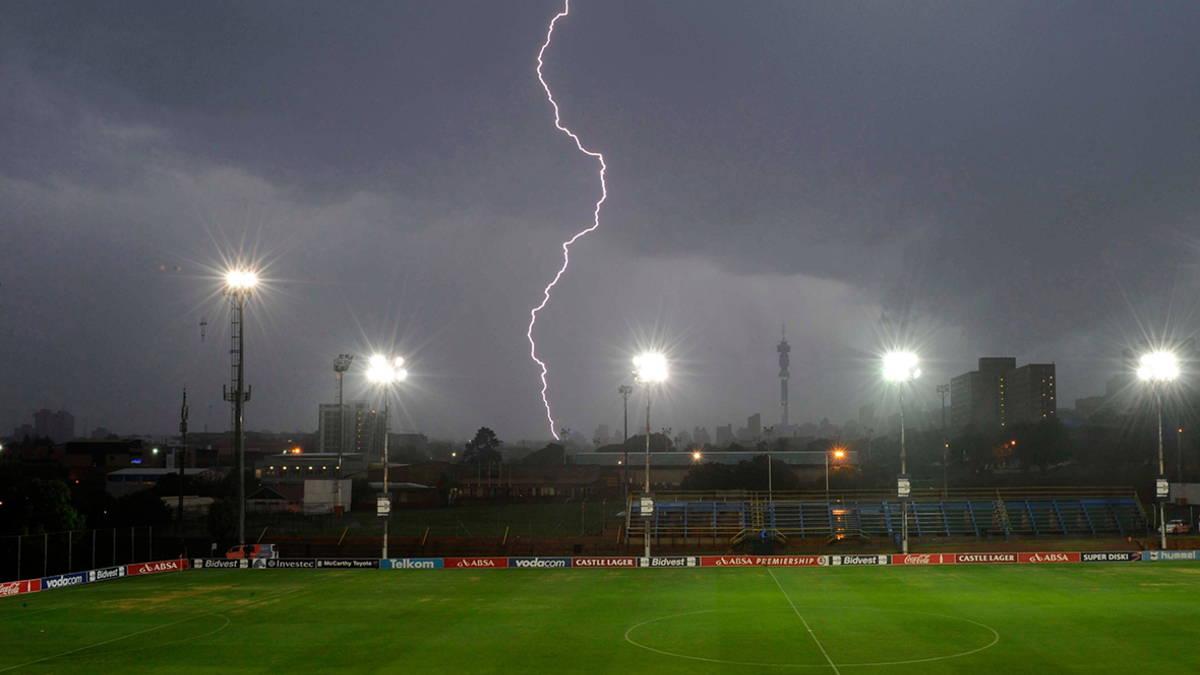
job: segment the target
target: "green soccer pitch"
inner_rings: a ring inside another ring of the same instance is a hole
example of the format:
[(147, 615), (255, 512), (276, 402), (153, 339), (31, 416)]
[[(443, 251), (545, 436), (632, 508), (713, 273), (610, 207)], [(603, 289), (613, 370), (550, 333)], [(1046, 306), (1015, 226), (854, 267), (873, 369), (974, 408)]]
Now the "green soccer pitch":
[(501, 570), (261, 570), (193, 571), (124, 579), (0, 599), (0, 673), (452, 673), (689, 673), (876, 673), (883, 675), (954, 673), (1200, 673), (1200, 567), (1194, 563), (1114, 563), (1108, 564), (771, 569), (751, 568)]

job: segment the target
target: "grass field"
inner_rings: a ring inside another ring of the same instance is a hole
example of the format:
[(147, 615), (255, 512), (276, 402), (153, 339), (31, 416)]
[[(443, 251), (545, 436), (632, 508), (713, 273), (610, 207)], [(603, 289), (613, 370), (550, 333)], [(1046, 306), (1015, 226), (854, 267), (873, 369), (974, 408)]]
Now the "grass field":
[(358, 571), (293, 570), (197, 571), (131, 578), (0, 599), (0, 673), (380, 673), (753, 673), (1060, 673), (1200, 673), (1200, 567), (1193, 563), (1117, 563), (1109, 564), (790, 569), (754, 568)]

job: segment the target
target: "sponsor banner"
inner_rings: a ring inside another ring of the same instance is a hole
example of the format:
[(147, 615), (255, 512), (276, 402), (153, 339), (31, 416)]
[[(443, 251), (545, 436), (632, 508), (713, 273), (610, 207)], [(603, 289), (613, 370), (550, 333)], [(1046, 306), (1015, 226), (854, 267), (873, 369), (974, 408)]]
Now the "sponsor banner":
[(954, 562), (954, 554), (905, 554), (903, 555), (891, 555), (891, 565), (929, 565), (950, 564)]
[(33, 579), (31, 580), (17, 581), (0, 583), (0, 597), (41, 591), (41, 579)]
[[(711, 567), (741, 567), (764, 566), (796, 567), (805, 566), (822, 566), (829, 565), (829, 556), (704, 556), (700, 558), (700, 566)], [(877, 558), (881, 556), (860, 556)]]
[(959, 564), (985, 564), (1008, 563), (1016, 563), (1018, 560), (1018, 553), (962, 553), (958, 554), (943, 554), (943, 558), (952, 558), (949, 562), (953, 562)]
[(187, 560), (181, 559), (173, 560), (127, 565), (127, 572), (129, 576), (138, 575), (151, 574), (165, 572), (187, 570), (189, 566)]
[(265, 559), (265, 568), (270, 569), (316, 569), (316, 559)]
[(503, 557), (496, 558), (444, 558), (444, 568), (465, 569), (508, 568), (508, 559)]
[(1045, 553), (1022, 553), (1018, 554), (1018, 562), (1023, 563), (1077, 563), (1081, 561), (1080, 553), (1074, 552), (1047, 552)]
[(856, 566), (871, 565), (889, 565), (889, 556), (885, 555), (835, 555), (829, 556), (831, 565)]
[(1121, 551), (1119, 552), (1085, 552), (1081, 553), (1081, 562), (1124, 562), (1141, 561), (1143, 558), (1143, 553), (1136, 551)]
[(1148, 551), (1142, 552), (1142, 560), (1148, 562), (1171, 561), (1194, 561), (1200, 559), (1196, 550), (1178, 550), (1176, 551)]
[(442, 558), (406, 558), (404, 559), (387, 559), (381, 560), (381, 568), (386, 569), (440, 569), (444, 567), (444, 562)]
[(42, 590), (47, 590), (88, 583), (88, 575), (85, 571), (78, 573), (67, 574), (41, 578), (41, 586)]
[(248, 561), (243, 559), (208, 558), (206, 559), (193, 559), (192, 564), (193, 569), (249, 569)]
[(605, 568), (620, 568), (624, 567), (631, 568), (637, 566), (638, 559), (634, 557), (576, 557), (572, 559), (572, 567)]
[(638, 559), (638, 567), (692, 567), (699, 566), (699, 557), (671, 556), (669, 557), (653, 557), (647, 558), (643, 557)]
[(571, 567), (572, 559), (568, 557), (530, 557), (522, 558), (508, 558), (508, 566), (511, 568), (564, 568)]
[(126, 570), (124, 566), (113, 567), (94, 570), (87, 572), (89, 584), (90, 583), (114, 579), (126, 576)]
[(328, 568), (339, 569), (378, 569), (380, 566), (380, 559), (315, 559), (315, 568), (322, 569)]

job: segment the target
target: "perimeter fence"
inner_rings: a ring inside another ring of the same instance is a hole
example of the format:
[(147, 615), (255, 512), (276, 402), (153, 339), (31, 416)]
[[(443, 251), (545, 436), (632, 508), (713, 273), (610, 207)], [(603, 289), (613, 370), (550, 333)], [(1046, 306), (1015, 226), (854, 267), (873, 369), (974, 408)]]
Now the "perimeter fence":
[(0, 536), (0, 582), (37, 578), (107, 567), (175, 558), (191, 553), (207, 555), (210, 548), (202, 542), (188, 541), (162, 531), (156, 533), (152, 526), (112, 528)]

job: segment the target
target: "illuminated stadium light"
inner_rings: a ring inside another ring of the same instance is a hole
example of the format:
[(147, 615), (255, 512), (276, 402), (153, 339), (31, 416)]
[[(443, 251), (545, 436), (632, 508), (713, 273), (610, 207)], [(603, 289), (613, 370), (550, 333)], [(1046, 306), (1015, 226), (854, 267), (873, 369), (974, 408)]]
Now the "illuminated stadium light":
[(892, 382), (904, 382), (919, 378), (921, 373), (918, 356), (910, 352), (892, 352), (885, 355), (883, 361), (883, 375), (886, 380)]
[(1141, 355), (1140, 364), (1137, 370), (1138, 377), (1143, 381), (1156, 382), (1169, 382), (1177, 378), (1180, 373), (1177, 356), (1173, 353), (1164, 351), (1158, 351)]
[(638, 383), (649, 384), (660, 383), (668, 380), (668, 372), (667, 359), (663, 354), (655, 352), (648, 352), (634, 358), (633, 362), (636, 367), (634, 375)]

